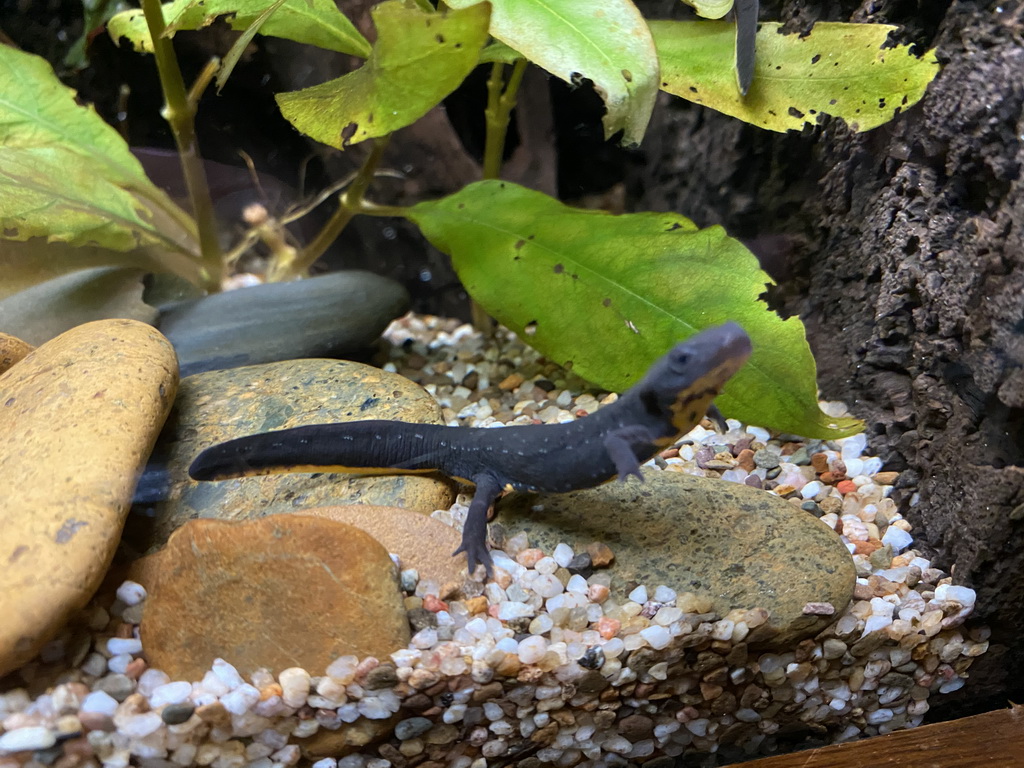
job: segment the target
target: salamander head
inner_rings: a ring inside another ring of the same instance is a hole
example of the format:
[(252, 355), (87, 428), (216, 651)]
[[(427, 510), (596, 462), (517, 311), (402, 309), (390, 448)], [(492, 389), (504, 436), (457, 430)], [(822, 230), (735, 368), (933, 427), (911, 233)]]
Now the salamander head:
[(729, 322), (722, 325), (706, 329), (677, 345), (653, 365), (643, 380), (634, 387), (649, 410), (671, 415), (672, 424), (681, 432), (687, 431), (699, 422), (708, 408), (727, 382), (744, 364), (752, 351), (750, 338), (737, 323)]

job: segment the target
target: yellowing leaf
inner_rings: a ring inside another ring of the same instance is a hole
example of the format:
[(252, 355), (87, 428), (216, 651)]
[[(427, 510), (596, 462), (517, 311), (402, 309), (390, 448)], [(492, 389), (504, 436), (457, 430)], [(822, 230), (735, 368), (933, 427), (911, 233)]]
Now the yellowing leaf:
[[(340, 52), (364, 57), (369, 54), (370, 45), (344, 14), (339, 11), (333, 0), (286, 0), (260, 28), (260, 34), (288, 39)], [(247, 29), (273, 4), (272, 0), (177, 0), (162, 6), (164, 18), (168, 25), (168, 35), (180, 30), (194, 30), (209, 25), (218, 17), (224, 17), (233, 29), (241, 31)], [(132, 9), (118, 14), (107, 23), (108, 32), (116, 44), (123, 38), (129, 39), (138, 52), (153, 53), (153, 45), (142, 9)]]
[(45, 59), (0, 45), (0, 238), (21, 241), (39, 237), (75, 245), (94, 245), (123, 252), (147, 245), (163, 248), (169, 260), (180, 266), (182, 258), (198, 258), (198, 248), (191, 220), (147, 179), (140, 165), (118, 133), (98, 116), (93, 108), (77, 105), (74, 91), (59, 83)]
[(735, 25), (725, 22), (692, 22), (652, 21), (649, 25), (658, 50), (662, 71), (662, 90), (772, 131), (801, 130), (805, 124), (814, 125), (819, 117), (827, 114), (843, 118), (854, 131), (866, 131), (885, 123), (921, 99), (939, 68), (932, 50), (917, 58), (911, 54), (909, 46), (882, 47), (896, 27), (872, 24), (818, 23), (807, 37), (780, 33), (781, 24), (763, 22), (757, 35), (755, 74), (746, 98), (737, 93), (733, 68)]
[[(604, 124), (606, 138), (623, 129), (625, 144), (638, 144), (642, 138), (652, 111), (658, 88), (658, 60), (646, 24), (634, 4), (628, 0), (602, 0), (598, 2), (582, 2), (578, 0), (491, 0), (491, 34), (532, 62), (567, 82), (579, 84), (584, 78), (593, 81), (607, 108)], [(448, 0), (451, 7), (467, 7), (481, 0)]]
[(684, 0), (682, 1), (694, 8), (697, 14), (703, 18), (712, 19), (720, 19), (733, 8), (733, 0)]
[(799, 318), (781, 319), (757, 299), (769, 281), (752, 254), (718, 227), (700, 230), (690, 221), (673, 213), (612, 214), (571, 208), (541, 193), (494, 180), (475, 183), (444, 199), (415, 205), (408, 214), (434, 245), (449, 254), (464, 286), (486, 311), (521, 335), (541, 352), (602, 387), (620, 392), (641, 377), (651, 363), (675, 343), (704, 328), (734, 319), (753, 339), (754, 355), (716, 401), (723, 412), (740, 420), (810, 437), (840, 437), (861, 430), (859, 420), (831, 418), (818, 409), (815, 366)]
[(341, 149), (351, 144), (390, 133), (417, 120), (457, 87), (478, 62), (480, 52), (487, 39), (488, 8), (486, 4), (458, 11), (427, 12), (398, 0), (390, 0), (375, 7), (372, 12), (378, 33), (378, 39), (369, 58), (361, 68), (339, 78), (303, 90), (278, 94), (276, 98), (283, 115), (300, 131), (323, 143)]

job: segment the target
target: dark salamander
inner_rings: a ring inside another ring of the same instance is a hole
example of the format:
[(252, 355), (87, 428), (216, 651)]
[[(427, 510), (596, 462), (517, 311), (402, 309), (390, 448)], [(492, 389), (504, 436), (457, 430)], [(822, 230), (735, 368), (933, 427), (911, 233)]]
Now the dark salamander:
[(597, 486), (617, 476), (624, 480), (631, 474), (642, 480), (639, 466), (698, 424), (728, 379), (736, 373), (750, 355), (752, 342), (742, 328), (731, 322), (701, 332), (674, 347), (652, 366), (644, 378), (611, 404), (582, 419), (563, 424), (493, 428), (466, 428), (377, 420), (312, 425), (239, 438), (205, 449), (193, 462), (188, 472), (195, 480), (213, 480), (278, 472), (344, 472), (374, 474), (439, 472), (476, 486), (458, 552), (466, 552), (471, 575), (480, 562), (490, 574), (491, 559), (486, 547), (486, 524), (489, 507), (506, 487), (518, 491), (565, 492)]

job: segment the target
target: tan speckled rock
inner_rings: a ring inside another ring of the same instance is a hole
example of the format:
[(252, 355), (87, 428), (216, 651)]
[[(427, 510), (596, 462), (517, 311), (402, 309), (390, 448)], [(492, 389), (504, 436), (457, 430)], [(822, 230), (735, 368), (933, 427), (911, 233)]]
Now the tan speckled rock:
[(58, 631), (68, 616), (86, 603), (100, 583), (117, 546), (137, 476), (168, 413), (177, 385), (177, 365), (170, 343), (154, 328), (132, 320), (107, 320), (81, 325), (46, 343), (0, 377), (0, 544), (0, 676), (26, 662)]
[(175, 680), (199, 680), (217, 657), (227, 659), (246, 676), (262, 666), (276, 673), (296, 665), (317, 676), (337, 657), (350, 654), (382, 659), (409, 642), (409, 629), (394, 565), (384, 547), (357, 527), (307, 515), (275, 515), (242, 522), (195, 520), (181, 527), (163, 550), (144, 559), (151, 563), (135, 572), (147, 574), (150, 584), (141, 627), (142, 639), (150, 665), (166, 672)]
[(398, 555), (403, 569), (412, 568), (417, 570), (421, 578), (435, 581), (440, 585), (442, 598), (455, 592), (467, 578), (465, 555), (451, 556), (461, 542), (461, 534), (452, 527), (425, 515), (407, 509), (366, 505), (361, 504), (335, 507), (321, 507), (303, 510), (303, 514), (319, 516), (356, 526), (370, 534), (390, 552)]
[(531, 545), (549, 551), (563, 540), (578, 552), (594, 541), (606, 542), (616, 557), (610, 569), (616, 589), (641, 583), (652, 589), (661, 583), (679, 592), (687, 591), (709, 596), (719, 616), (735, 608), (764, 608), (771, 613), (768, 623), (751, 635), (751, 640), (764, 639), (773, 630), (772, 644), (784, 645), (813, 634), (832, 621), (830, 616), (803, 615), (804, 605), (813, 602), (829, 602), (841, 613), (851, 598), (856, 576), (852, 558), (838, 536), (817, 518), (764, 491), (729, 482), (664, 471), (646, 471), (643, 484), (634, 479), (561, 495), (512, 494), (499, 501), (497, 522), (509, 534), (525, 530)]
[(5, 333), (0, 332), (0, 374), (4, 373), (16, 363), (20, 361), (32, 351), (34, 347), (18, 338)]
[(319, 506), (357, 503), (406, 508), (425, 513), (450, 506), (454, 498), (452, 483), (438, 477), (403, 475), (366, 476), (323, 473), (285, 473), (212, 482), (195, 482), (187, 476), (187, 467), (203, 448), (226, 440), (250, 434), (310, 424), (375, 419), (391, 419), (421, 423), (440, 423), (440, 411), (435, 401), (417, 385), (400, 376), (358, 363), (319, 359), (304, 359), (197, 374), (183, 379), (175, 406), (153, 456), (168, 468), (170, 487), (166, 500), (153, 504), (152, 530), (128, 529), (129, 541), (143, 552), (160, 545), (185, 521), (196, 518), (239, 520)]

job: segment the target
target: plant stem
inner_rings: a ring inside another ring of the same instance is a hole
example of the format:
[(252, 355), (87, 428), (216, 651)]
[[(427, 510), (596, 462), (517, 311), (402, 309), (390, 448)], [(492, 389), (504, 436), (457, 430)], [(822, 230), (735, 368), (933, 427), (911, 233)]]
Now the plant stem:
[[(496, 61), (492, 66), (491, 74), (487, 83), (488, 101), (485, 113), (486, 123), (485, 146), (482, 175), (484, 179), (495, 179), (499, 177), (511, 113), (516, 103), (516, 97), (527, 63), (525, 58), (516, 59), (507, 86), (504, 81), (504, 64)], [(483, 333), (490, 335), (493, 331), (493, 324), (490, 317), (475, 300), (471, 299), (471, 319), (473, 326)]]
[(498, 179), (503, 158), (506, 136), (512, 110), (516, 104), (516, 97), (527, 63), (525, 58), (516, 59), (507, 86), (504, 82), (504, 65), (498, 61), (493, 64), (490, 77), (487, 84), (488, 94), (488, 102), (485, 113), (486, 121), (485, 148), (483, 167), (483, 179)]
[(365, 204), (363, 198), (390, 139), (389, 135), (373, 141), (371, 151), (348, 189), (339, 196), (337, 209), (317, 235), (298, 255), (289, 269), (280, 272), (285, 279), (297, 277), (307, 273), (309, 269), (337, 238), (356, 214), (370, 211), (371, 206)]
[(220, 291), (223, 266), (217, 234), (212, 200), (198, 148), (194, 127), (196, 104), (189, 101), (182, 75), (170, 40), (164, 37), (165, 25), (160, 0), (141, 0), (153, 46), (165, 102), (164, 116), (169, 124), (177, 146), (183, 173), (198, 230), (203, 264), (201, 270), (204, 288), (209, 291)]

